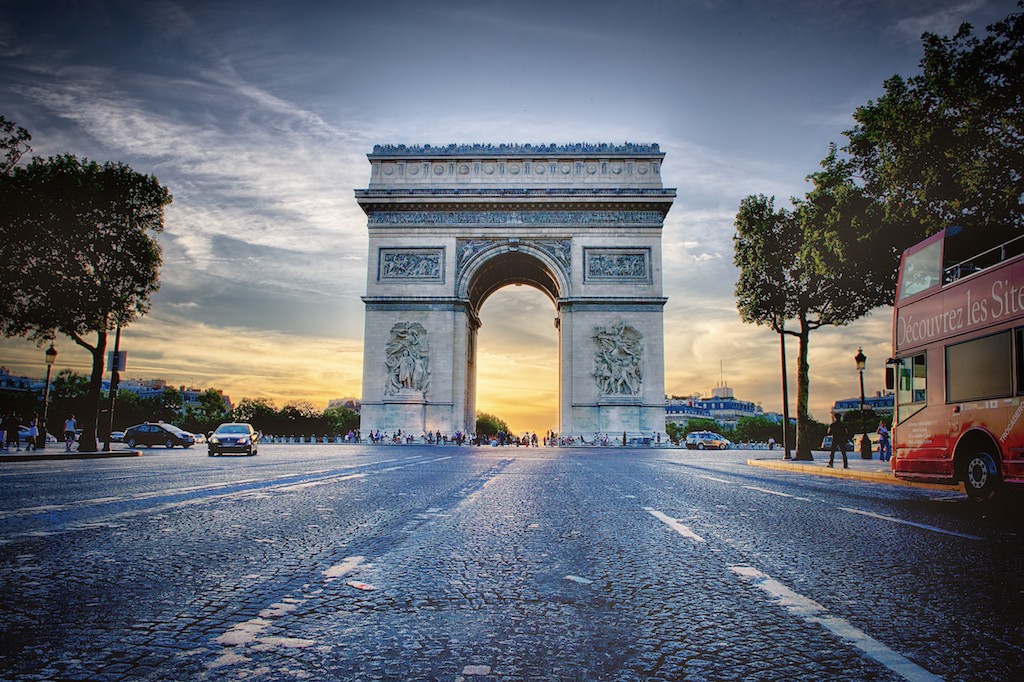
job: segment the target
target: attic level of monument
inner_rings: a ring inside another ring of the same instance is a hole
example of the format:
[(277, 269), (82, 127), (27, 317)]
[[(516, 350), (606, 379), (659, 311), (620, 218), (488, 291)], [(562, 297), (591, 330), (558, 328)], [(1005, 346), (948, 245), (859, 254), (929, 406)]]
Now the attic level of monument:
[(378, 147), (368, 157), (372, 166), (368, 191), (427, 188), (433, 196), (450, 188), (472, 188), (485, 191), (502, 190), (498, 193), (506, 197), (535, 188), (544, 188), (542, 193), (553, 194), (572, 188), (613, 190), (608, 195), (620, 194), (645, 189), (661, 189), (661, 165), (664, 155), (653, 145), (540, 145), (535, 148), (529, 145), (515, 146), (461, 145), (442, 148), (446, 153), (439, 153), (428, 147)]

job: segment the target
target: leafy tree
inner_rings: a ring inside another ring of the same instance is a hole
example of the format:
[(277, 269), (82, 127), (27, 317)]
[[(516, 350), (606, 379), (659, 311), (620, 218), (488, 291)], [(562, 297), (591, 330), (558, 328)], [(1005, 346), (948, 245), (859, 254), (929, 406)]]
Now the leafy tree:
[(360, 425), (360, 417), (359, 413), (351, 409), (342, 407), (335, 407), (324, 410), (323, 417), (329, 422), (332, 432), (336, 435), (343, 435), (349, 432), (358, 430)]
[(9, 175), (23, 156), (31, 150), (30, 144), (31, 136), (27, 130), (6, 119), (4, 116), (0, 116), (0, 151), (5, 155), (0, 162), (0, 174)]
[(1024, 13), (1018, 12), (989, 27), (983, 39), (973, 36), (970, 24), (963, 24), (951, 38), (925, 33), (922, 37), (924, 51), (920, 73), (907, 79), (895, 74), (884, 83), (885, 95), (855, 110), (856, 127), (844, 133), (849, 140), (846, 148), (867, 195), (885, 206), (886, 222), (900, 229), (890, 230), (890, 237), (905, 247), (952, 224), (975, 228), (974, 234), (996, 232), (993, 241), (1024, 228), (1024, 74)]
[(240, 401), (231, 412), (231, 420), (237, 422), (247, 422), (252, 424), (255, 429), (264, 433), (280, 433), (276, 427), (279, 422), (277, 409), (272, 400), (265, 398), (252, 399), (246, 398)]
[(499, 432), (510, 433), (507, 423), (491, 413), (477, 412), (476, 433), (479, 436), (493, 436), (498, 434)]
[(198, 405), (194, 408), (198, 419), (208, 422), (218, 422), (223, 419), (228, 410), (227, 403), (222, 392), (212, 388), (205, 391), (198, 396), (197, 401)]
[(205, 433), (212, 430), (224, 420), (228, 411), (226, 401), (221, 391), (211, 388), (198, 395), (196, 404), (186, 406), (182, 427), (186, 430), (196, 433)]
[(753, 417), (741, 417), (738, 421), (733, 434), (735, 440), (747, 442), (767, 442), (769, 438), (774, 438), (778, 443), (782, 443), (782, 424), (763, 416), (755, 416)]
[(183, 396), (178, 390), (171, 387), (165, 387), (160, 394), (154, 397), (144, 400), (150, 407), (151, 415), (149, 419), (152, 421), (161, 421), (171, 423), (176, 423), (180, 421), (183, 415)]
[(716, 421), (708, 418), (693, 418), (688, 420), (685, 429), (686, 434), (695, 431), (709, 431), (721, 433), (726, 429)]
[(82, 450), (95, 450), (100, 395), (108, 331), (126, 325), (149, 310), (151, 296), (157, 289), (162, 250), (150, 234), (163, 231), (163, 208), (171, 202), (171, 195), (154, 177), (142, 175), (123, 164), (108, 163), (101, 165), (68, 154), (47, 159), (35, 158), (26, 166), (15, 166), (9, 174), (0, 175), (0, 279), (5, 283), (0, 292), (0, 333), (8, 337), (23, 336), (41, 343), (56, 331), (68, 336), (93, 356), (88, 402), (80, 415), (83, 432), (80, 442)]
[[(794, 210), (774, 209), (774, 199), (760, 195), (743, 198), (735, 221), (734, 262), (741, 270), (736, 290), (738, 312), (744, 321), (769, 326), (778, 333), (795, 336), (799, 339), (798, 359), (796, 460), (812, 460), (809, 407), (809, 332), (824, 326), (843, 326), (867, 314), (871, 309), (890, 302), (895, 284), (895, 272), (888, 259), (875, 256), (878, 250), (885, 250), (879, 207), (854, 183), (851, 163), (839, 159), (833, 146), (818, 172), (808, 177), (814, 186), (803, 199), (793, 199)], [(787, 322), (795, 318), (794, 329), (787, 328)]]

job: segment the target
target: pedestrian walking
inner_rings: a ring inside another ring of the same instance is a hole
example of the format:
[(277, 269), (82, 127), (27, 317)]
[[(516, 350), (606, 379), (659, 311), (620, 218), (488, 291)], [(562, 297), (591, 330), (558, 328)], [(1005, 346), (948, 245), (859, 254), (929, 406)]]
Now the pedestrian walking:
[(890, 433), (885, 424), (884, 421), (880, 421), (877, 430), (879, 437), (879, 453), (881, 461), (887, 461), (891, 459), (892, 450), (891, 447)]
[(18, 452), (20, 449), (19, 422), (17, 416), (13, 413), (9, 413), (4, 420), (3, 425), (5, 432), (5, 451), (13, 444)]
[(834, 457), (837, 447), (841, 451), (844, 469), (849, 468), (847, 456), (846, 445), (849, 435), (846, 426), (843, 424), (840, 413), (833, 414), (833, 420), (828, 429), (828, 433), (832, 436), (832, 440), (830, 452), (830, 458), (827, 467), (832, 468), (834, 464)]
[(768, 449), (773, 452), (776, 441), (773, 437), (769, 437), (768, 442)]
[(77, 423), (74, 414), (70, 414), (68, 418), (65, 420), (64, 427), (64, 436), (66, 447), (66, 451), (70, 452), (71, 450), (77, 434)]
[(26, 448), (26, 451), (38, 450), (38, 442), (39, 434), (38, 419), (34, 417), (29, 424), (27, 433), (28, 437)]

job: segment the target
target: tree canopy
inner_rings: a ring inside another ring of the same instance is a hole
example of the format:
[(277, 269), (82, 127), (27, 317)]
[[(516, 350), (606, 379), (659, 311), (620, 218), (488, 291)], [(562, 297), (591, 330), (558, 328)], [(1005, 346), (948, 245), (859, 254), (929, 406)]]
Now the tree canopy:
[(907, 79), (895, 74), (885, 82), (883, 96), (858, 108), (854, 114), (855, 127), (844, 133), (849, 140), (845, 148), (868, 197), (884, 206), (886, 222), (897, 229), (891, 231), (900, 250), (952, 224), (973, 228), (976, 234), (997, 232), (993, 240), (1024, 229), (1024, 13), (1018, 12), (989, 27), (987, 36), (976, 38), (969, 24), (963, 24), (954, 36), (943, 37), (927, 32), (922, 37), (924, 53), (920, 63), (921, 72)]
[[(81, 414), (83, 429), (81, 448), (94, 450), (107, 333), (119, 326), (125, 326), (149, 310), (151, 296), (157, 289), (162, 250), (152, 235), (163, 231), (164, 209), (173, 198), (155, 177), (140, 174), (123, 164), (109, 162), (102, 165), (69, 154), (43, 159), (35, 156), (28, 165), (12, 165), (0, 178), (0, 281), (5, 282), (0, 295), (0, 332), (5, 336), (23, 336), (41, 343), (59, 333), (67, 336), (93, 355), (88, 414)], [(7, 132), (5, 150), (18, 143)]]
[(476, 434), (480, 436), (493, 436), (501, 432), (509, 434), (509, 427), (505, 421), (492, 414), (483, 412), (478, 412), (476, 422)]

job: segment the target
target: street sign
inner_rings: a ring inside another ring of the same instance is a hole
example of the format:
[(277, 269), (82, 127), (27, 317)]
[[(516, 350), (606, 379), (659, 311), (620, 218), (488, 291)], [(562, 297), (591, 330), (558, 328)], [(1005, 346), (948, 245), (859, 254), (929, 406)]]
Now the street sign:
[(119, 372), (125, 371), (126, 363), (127, 351), (117, 351), (119, 352), (110, 351), (108, 354), (108, 358), (107, 362), (108, 366), (111, 371), (115, 370)]

